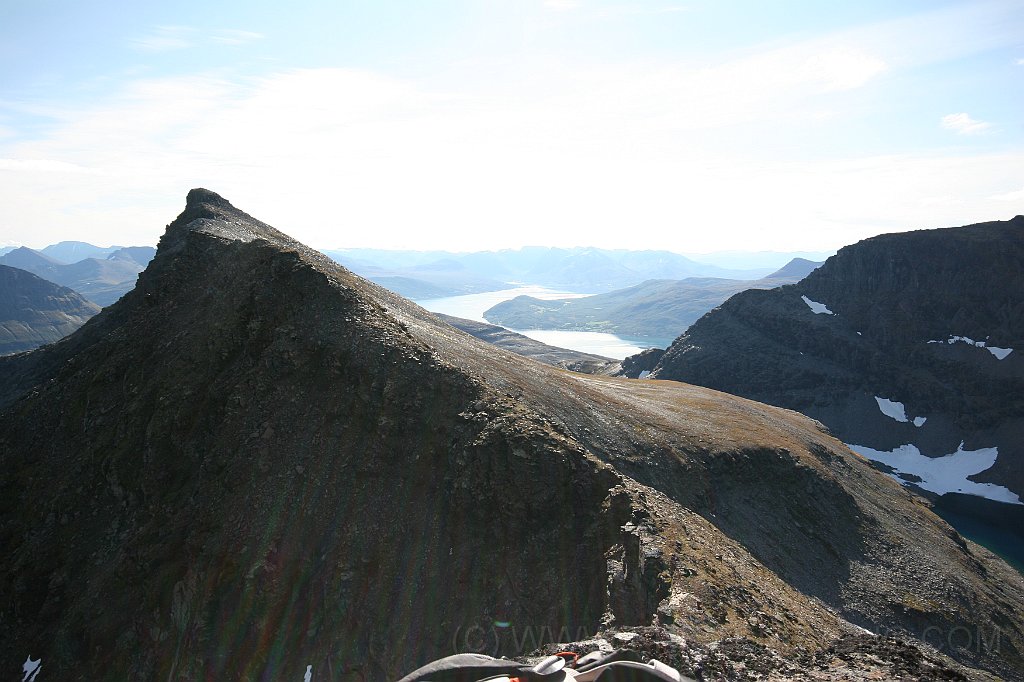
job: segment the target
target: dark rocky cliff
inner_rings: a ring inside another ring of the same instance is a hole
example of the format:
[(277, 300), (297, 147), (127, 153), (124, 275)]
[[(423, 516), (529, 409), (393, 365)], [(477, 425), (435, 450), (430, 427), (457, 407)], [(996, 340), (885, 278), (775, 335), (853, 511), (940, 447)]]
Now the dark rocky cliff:
[(17, 268), (0, 265), (0, 356), (33, 349), (41, 345), (54, 342), (73, 332), (99, 311), (99, 307), (72, 290), (48, 281), (31, 273)]
[[(845, 248), (800, 283), (771, 291), (748, 291), (734, 297), (696, 323), (673, 343), (654, 371), (656, 377), (690, 382), (800, 411), (821, 420), (844, 441), (883, 451), (911, 443), (926, 456), (937, 457), (959, 451), (998, 447), (998, 458), (990, 470), (971, 476), (971, 481), (995, 483), (1024, 498), (1024, 215), (1009, 221), (878, 236)], [(884, 402), (901, 403), (906, 417), (899, 421), (881, 411)]]
[(134, 289), (63, 342), (33, 353), (0, 359), (0, 630), (0, 667), (13, 677), (29, 655), (52, 680), (299, 679), (309, 664), (316, 679), (395, 679), (426, 660), (466, 648), (512, 654), (545, 640), (574, 638), (606, 626), (655, 623), (697, 643), (738, 636), (793, 656), (804, 650), (824, 650), (852, 628), (846, 620), (913, 638), (965, 628), (986, 636), (985, 645), (949, 649), (958, 659), (1007, 674), (1024, 669), (1024, 581), (1001, 561), (960, 537), (903, 490), (800, 415), (695, 387), (573, 374), (524, 359), (461, 333), (409, 302), (367, 282), (204, 190), (194, 190)]

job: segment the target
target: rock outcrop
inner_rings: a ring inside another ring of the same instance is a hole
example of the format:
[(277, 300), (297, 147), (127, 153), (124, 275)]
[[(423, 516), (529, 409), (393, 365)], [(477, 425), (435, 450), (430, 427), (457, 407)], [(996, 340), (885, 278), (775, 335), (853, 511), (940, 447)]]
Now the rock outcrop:
[(0, 265), (0, 356), (33, 349), (39, 346), (57, 341), (77, 329), (101, 309), (71, 289), (60, 286), (21, 269)]
[(956, 659), (1008, 675), (1024, 671), (1024, 581), (985, 549), (965, 541), (904, 490), (799, 414), (676, 382), (635, 381), (569, 373), (486, 345), (234, 208), (215, 193), (194, 189), (135, 288), (60, 344), (0, 361), (0, 566), (0, 670), (19, 675), (27, 656), (54, 680), (299, 679), (311, 665), (315, 679), (393, 679), (431, 659), (480, 643), (511, 654), (615, 626), (654, 625), (697, 644), (738, 637), (787, 655), (826, 650), (858, 625), (920, 639), (928, 633), (985, 633), (984, 643), (949, 639)]

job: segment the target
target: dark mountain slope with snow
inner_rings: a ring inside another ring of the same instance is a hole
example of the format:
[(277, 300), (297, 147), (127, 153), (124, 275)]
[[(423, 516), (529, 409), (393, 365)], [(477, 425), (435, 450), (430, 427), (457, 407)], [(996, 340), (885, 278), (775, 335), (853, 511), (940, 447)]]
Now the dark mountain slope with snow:
[(903, 472), (906, 478), (933, 492), (962, 492), (1015, 503), (1024, 493), (1024, 216), (1007, 221), (878, 236), (843, 249), (800, 283), (770, 291), (744, 291), (701, 319), (674, 342), (653, 372), (655, 377), (695, 383), (800, 411), (824, 422), (838, 437)]

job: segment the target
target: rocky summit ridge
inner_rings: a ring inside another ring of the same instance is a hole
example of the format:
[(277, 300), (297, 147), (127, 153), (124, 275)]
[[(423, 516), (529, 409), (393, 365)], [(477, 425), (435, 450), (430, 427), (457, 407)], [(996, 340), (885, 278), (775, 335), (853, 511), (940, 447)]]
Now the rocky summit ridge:
[(761, 651), (808, 672), (862, 627), (938, 646), (962, 663), (1012, 677), (1024, 670), (1024, 581), (991, 553), (964, 540), (913, 497), (802, 415), (686, 384), (581, 375), (540, 364), (475, 340), (411, 303), (355, 275), (206, 190), (193, 190), (134, 289), (59, 344), (0, 360), (0, 611), (0, 670), (20, 675), (27, 656), (54, 680), (286, 679), (388, 680), (458, 649), (517, 655), (536, 645), (634, 626), (651, 627), (677, 645)]

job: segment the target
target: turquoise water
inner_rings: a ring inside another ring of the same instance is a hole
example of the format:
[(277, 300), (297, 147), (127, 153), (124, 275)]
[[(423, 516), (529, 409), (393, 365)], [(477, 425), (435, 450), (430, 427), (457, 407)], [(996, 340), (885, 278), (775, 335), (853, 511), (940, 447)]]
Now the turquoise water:
[(951, 525), (963, 536), (985, 547), (1002, 558), (1018, 571), (1024, 574), (1024, 506), (1005, 504), (970, 495), (947, 494), (938, 498), (934, 503), (933, 511)]

